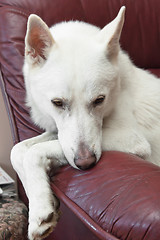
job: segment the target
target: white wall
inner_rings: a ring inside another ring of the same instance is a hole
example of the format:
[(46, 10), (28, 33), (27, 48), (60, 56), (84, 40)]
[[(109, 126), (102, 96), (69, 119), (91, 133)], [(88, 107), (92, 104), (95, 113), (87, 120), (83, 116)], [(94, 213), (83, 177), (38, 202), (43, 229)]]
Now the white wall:
[(14, 171), (11, 165), (10, 160), (10, 153), (13, 143), (11, 133), (8, 116), (6, 111), (2, 95), (1, 88), (0, 91), (0, 165), (12, 178), (16, 179), (16, 176)]

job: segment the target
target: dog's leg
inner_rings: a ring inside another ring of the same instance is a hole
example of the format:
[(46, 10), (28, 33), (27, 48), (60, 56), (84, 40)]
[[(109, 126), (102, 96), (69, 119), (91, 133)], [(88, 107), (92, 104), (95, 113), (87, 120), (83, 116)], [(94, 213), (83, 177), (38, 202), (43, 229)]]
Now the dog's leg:
[[(11, 156), (12, 162), (18, 173), (24, 185), (27, 195), (29, 199), (29, 229), (28, 234), (30, 240), (37, 239), (42, 239), (46, 236), (52, 231), (56, 224), (58, 220), (59, 216), (58, 207), (59, 205), (56, 198), (52, 192), (50, 188), (49, 179), (47, 173), (50, 167), (50, 166), (55, 167), (63, 165), (67, 163), (60, 145), (58, 140), (49, 140), (52, 138), (50, 134), (45, 134), (42, 136), (36, 137), (22, 142), (13, 149)], [(20, 162), (20, 158), (16, 163), (16, 153), (22, 157)], [(21, 155), (21, 149), (23, 153)], [(19, 163), (21, 164), (18, 166)]]
[(33, 145), (38, 143), (47, 141), (51, 140), (56, 139), (56, 135), (52, 133), (46, 132), (40, 135), (23, 141), (17, 144), (12, 148), (11, 155), (11, 162), (13, 167), (17, 173), (22, 182), (25, 189), (26, 190), (25, 184), (26, 186), (26, 181), (23, 166), (23, 161), (26, 153)]
[(26, 177), (26, 182), (27, 192), (29, 200), (29, 239), (40, 239), (44, 237), (50, 233), (53, 229), (58, 221), (59, 215), (57, 211), (57, 201), (52, 192), (50, 188), (49, 180), (47, 175), (48, 167), (53, 164), (53, 167), (66, 164), (65, 158), (58, 140), (54, 140), (36, 144), (31, 147), (26, 154), (25, 158), (23, 162), (25, 175)]

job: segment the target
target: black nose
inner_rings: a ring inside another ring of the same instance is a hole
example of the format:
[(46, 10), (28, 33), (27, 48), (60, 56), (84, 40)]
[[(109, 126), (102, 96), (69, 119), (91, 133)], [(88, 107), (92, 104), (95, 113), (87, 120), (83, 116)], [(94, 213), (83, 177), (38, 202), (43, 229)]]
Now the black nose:
[(77, 167), (82, 170), (86, 170), (92, 168), (96, 163), (96, 156), (94, 155), (92, 155), (86, 158), (75, 158), (75, 159), (74, 161)]

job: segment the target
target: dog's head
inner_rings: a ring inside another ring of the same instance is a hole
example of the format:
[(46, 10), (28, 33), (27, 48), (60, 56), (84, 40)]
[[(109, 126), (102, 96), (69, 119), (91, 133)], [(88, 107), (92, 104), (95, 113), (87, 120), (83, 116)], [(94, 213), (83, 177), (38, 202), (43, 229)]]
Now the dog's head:
[(109, 116), (114, 106), (119, 87), (119, 80), (117, 63), (119, 50), (119, 40), (124, 20), (125, 7), (122, 7), (117, 17), (111, 23), (107, 25), (101, 30), (98, 28), (88, 24), (80, 22), (71, 22), (58, 24), (50, 29), (38, 16), (32, 15), (29, 17), (25, 42), (25, 56), (24, 73), (27, 92), (27, 100), (28, 104), (31, 108), (31, 114), (35, 122), (43, 128), (49, 131), (53, 131), (57, 128), (59, 142), (69, 163), (74, 167), (84, 169), (91, 167), (98, 161), (101, 155), (103, 121), (105, 117)]

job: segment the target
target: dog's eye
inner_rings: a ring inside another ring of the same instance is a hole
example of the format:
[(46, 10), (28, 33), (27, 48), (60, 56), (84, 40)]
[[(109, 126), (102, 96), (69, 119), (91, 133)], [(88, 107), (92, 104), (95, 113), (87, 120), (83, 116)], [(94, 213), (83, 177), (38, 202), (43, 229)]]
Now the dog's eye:
[(63, 101), (60, 99), (54, 99), (50, 101), (57, 107), (62, 108), (64, 105)]
[(100, 95), (98, 98), (93, 101), (93, 105), (96, 106), (102, 104), (105, 98), (105, 96), (104, 95)]

